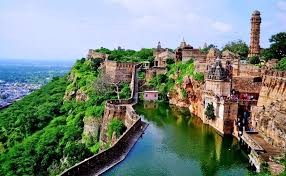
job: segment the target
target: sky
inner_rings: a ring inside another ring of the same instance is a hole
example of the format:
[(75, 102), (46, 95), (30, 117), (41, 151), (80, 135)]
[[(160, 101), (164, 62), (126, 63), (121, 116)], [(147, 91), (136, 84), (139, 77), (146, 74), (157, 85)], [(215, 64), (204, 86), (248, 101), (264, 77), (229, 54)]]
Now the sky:
[(248, 44), (250, 35), (250, 18), (253, 11), (257, 9), (261, 12), (262, 21), (261, 28), (261, 47), (269, 47), (268, 39), (274, 34), (286, 31), (286, 0), (166, 0), (0, 0), (0, 58), (17, 59), (74, 59), (84, 57), (87, 53), (88, 49), (104, 47), (112, 49), (119, 46), (130, 49), (151, 48), (156, 46), (158, 41), (161, 41), (162, 47), (176, 48), (184, 38), (186, 42), (197, 48), (202, 47), (204, 43), (211, 44), (211, 43), (221, 47), (230, 41), (241, 39)]

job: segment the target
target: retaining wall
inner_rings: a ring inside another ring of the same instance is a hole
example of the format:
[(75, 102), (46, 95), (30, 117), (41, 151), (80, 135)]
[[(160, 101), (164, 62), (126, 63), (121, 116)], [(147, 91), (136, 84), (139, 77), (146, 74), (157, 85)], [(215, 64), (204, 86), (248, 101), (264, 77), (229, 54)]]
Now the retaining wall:
[[(132, 106), (132, 105), (137, 103), (138, 89), (138, 82), (136, 78), (138, 65), (137, 65), (132, 68), (132, 70), (130, 87), (132, 91), (130, 99), (124, 100), (108, 100), (106, 104), (105, 109), (103, 120), (103, 127), (101, 133), (101, 140), (105, 138), (105, 136), (107, 125), (110, 119), (116, 116), (122, 119), (127, 127), (126, 132), (108, 149), (100, 152), (92, 157), (88, 158), (72, 167), (68, 169), (61, 174), (62, 176), (69, 175), (96, 175), (101, 174), (121, 161), (125, 158), (129, 151), (135, 143), (133, 139), (139, 137), (138, 133), (142, 132), (143, 126), (146, 126), (146, 123), (141, 122), (141, 118), (137, 115)], [(120, 68), (122, 66), (130, 66), (130, 64), (120, 64)], [(112, 64), (118, 64), (116, 63), (109, 63)]]
[(70, 168), (61, 174), (62, 176), (81, 175), (97, 175), (103, 172), (115, 163), (116, 161), (124, 159), (126, 154), (129, 152), (126, 150), (130, 144), (130, 140), (134, 137), (134, 133), (139, 129), (140, 129), (142, 125), (141, 118), (138, 118), (131, 128), (128, 129), (119, 139), (113, 146), (83, 161)]

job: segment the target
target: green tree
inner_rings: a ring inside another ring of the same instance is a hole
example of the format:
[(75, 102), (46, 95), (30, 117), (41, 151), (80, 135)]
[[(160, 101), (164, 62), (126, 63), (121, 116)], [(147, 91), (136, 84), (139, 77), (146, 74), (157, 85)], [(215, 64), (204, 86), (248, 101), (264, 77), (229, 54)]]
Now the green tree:
[(114, 132), (117, 138), (118, 137), (122, 134), (123, 134), (126, 129), (126, 128), (123, 122), (120, 120), (116, 118), (115, 118), (111, 120), (108, 125), (107, 134), (110, 139), (111, 139), (111, 138), (113, 134)]
[(175, 63), (174, 59), (172, 58), (168, 58), (166, 61), (167, 64), (170, 65)]
[(228, 50), (232, 52), (241, 56), (242, 57), (246, 58), (248, 54), (249, 49), (246, 43), (241, 40), (236, 40), (238, 41), (233, 41), (228, 43), (223, 47), (222, 51)]
[(262, 59), (266, 61), (269, 61), (267, 60), (271, 59), (275, 57), (273, 53), (270, 48), (264, 48), (266, 49), (262, 49), (260, 53), (261, 60)]
[(254, 56), (249, 59), (250, 64), (259, 64), (260, 62), (260, 60), (258, 56)]
[(218, 47), (216, 45), (212, 44), (209, 45), (201, 49), (201, 53), (202, 52), (206, 54), (208, 53), (211, 48), (214, 48), (218, 50)]
[(209, 118), (207, 119), (213, 119), (211, 120), (215, 119), (214, 108), (213, 103), (208, 103), (207, 107), (205, 111), (205, 115)]
[(286, 57), (285, 57), (281, 59), (278, 63), (276, 68), (279, 70), (286, 71)]
[(271, 44), (270, 45), (270, 52), (272, 52), (274, 58), (277, 59), (281, 60), (284, 57), (286, 57), (286, 32), (281, 32), (279, 33), (274, 35), (273, 34), (269, 40)]

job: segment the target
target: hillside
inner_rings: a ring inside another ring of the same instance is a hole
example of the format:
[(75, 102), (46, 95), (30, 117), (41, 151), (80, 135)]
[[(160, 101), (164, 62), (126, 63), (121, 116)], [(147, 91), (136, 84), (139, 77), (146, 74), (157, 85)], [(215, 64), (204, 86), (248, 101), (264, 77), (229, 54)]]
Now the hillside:
[[(100, 64), (98, 60), (89, 60), (81, 59), (76, 62), (69, 74), (64, 77), (54, 79), (46, 85), (0, 112), (0, 175), (55, 175), (67, 168), (97, 152), (99, 147), (97, 138), (83, 135), (84, 119), (91, 118), (96, 118), (100, 121), (104, 108), (104, 102), (108, 99), (112, 99), (117, 97), (112, 86), (103, 94), (94, 88), (95, 83), (100, 74), (99, 68)], [(122, 98), (130, 96), (128, 88), (128, 84), (122, 84), (120, 95)]]
[[(124, 99), (130, 97), (131, 92), (128, 83), (121, 83), (117, 85), (112, 85), (107, 76), (102, 73), (101, 67), (101, 63), (99, 59), (87, 59), (83, 58), (77, 61), (66, 76), (55, 78), (40, 89), (18, 101), (9, 107), (0, 111), (0, 176), (9, 175), (56, 175), (60, 173), (65, 169), (72, 166), (76, 163), (98, 152), (99, 148), (105, 148), (99, 144), (99, 132), (95, 132), (91, 134), (85, 132), (85, 126), (92, 126), (98, 129), (102, 122), (102, 117), (106, 100), (120, 98)], [(143, 49), (139, 51), (129, 50), (110, 50), (102, 48), (98, 50), (105, 51), (113, 57), (113, 60), (128, 61), (136, 61), (146, 59), (152, 59), (153, 49)]]

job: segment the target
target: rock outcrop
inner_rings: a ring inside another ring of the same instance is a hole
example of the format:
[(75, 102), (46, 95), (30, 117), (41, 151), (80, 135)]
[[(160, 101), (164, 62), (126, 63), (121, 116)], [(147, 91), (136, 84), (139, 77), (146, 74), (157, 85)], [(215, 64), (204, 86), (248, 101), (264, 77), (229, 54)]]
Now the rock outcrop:
[[(202, 117), (203, 108), (204, 109), (202, 100), (203, 82), (197, 81), (195, 80), (191, 77), (185, 77), (184, 80), (183, 85), (176, 85), (173, 91), (169, 93), (169, 103), (177, 106), (184, 107), (188, 107), (193, 115), (195, 115), (199, 117)], [(182, 95), (182, 91), (186, 91), (187, 97), (185, 97)]]

